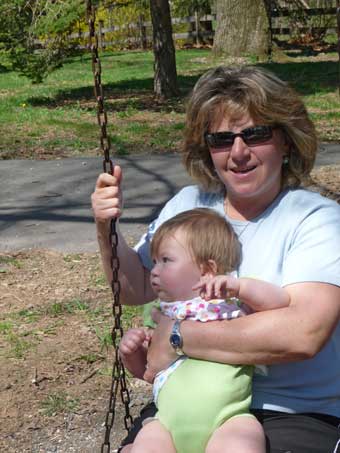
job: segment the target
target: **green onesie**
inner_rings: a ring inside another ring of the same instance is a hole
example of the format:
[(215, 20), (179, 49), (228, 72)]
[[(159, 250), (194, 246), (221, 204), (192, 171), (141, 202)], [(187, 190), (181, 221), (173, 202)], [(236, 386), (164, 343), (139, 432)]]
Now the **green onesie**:
[(249, 409), (251, 398), (251, 387), (253, 366), (236, 366), (188, 358), (170, 375), (160, 391), (157, 403), (158, 411), (156, 416), (172, 435), (177, 453), (204, 453), (207, 443), (213, 432), (227, 420), (235, 416), (244, 415), (251, 416)]

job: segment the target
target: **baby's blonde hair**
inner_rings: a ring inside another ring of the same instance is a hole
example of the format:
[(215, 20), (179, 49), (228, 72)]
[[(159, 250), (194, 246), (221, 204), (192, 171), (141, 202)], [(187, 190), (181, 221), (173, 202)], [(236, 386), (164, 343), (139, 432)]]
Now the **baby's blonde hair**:
[(185, 233), (187, 242), (188, 249), (197, 265), (208, 265), (209, 260), (213, 260), (217, 266), (217, 273), (222, 274), (228, 273), (236, 269), (240, 263), (241, 255), (241, 246), (231, 226), (225, 218), (212, 209), (206, 208), (198, 208), (182, 212), (164, 222), (157, 230), (153, 237), (151, 244), (151, 257), (157, 256), (161, 243), (176, 232), (180, 230)]

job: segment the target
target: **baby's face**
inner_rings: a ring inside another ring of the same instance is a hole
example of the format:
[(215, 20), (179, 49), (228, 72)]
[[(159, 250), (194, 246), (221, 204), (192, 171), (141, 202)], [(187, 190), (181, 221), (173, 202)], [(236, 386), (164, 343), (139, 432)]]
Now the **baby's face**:
[(199, 280), (201, 276), (201, 272), (199, 267), (194, 261), (188, 249), (186, 242), (185, 234), (179, 230), (174, 235), (168, 236), (161, 242), (157, 255), (153, 257), (154, 266), (151, 272), (151, 277), (150, 277), (152, 288), (160, 299), (168, 302), (189, 300), (197, 295), (197, 292), (191, 289)]

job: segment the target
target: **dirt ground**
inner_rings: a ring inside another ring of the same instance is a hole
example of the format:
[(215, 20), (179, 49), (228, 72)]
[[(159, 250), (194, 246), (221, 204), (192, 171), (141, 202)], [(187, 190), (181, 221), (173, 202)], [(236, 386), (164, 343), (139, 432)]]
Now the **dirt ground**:
[[(108, 404), (113, 353), (110, 343), (109, 334), (112, 323), (111, 296), (101, 272), (99, 256), (95, 254), (68, 255), (48, 250), (27, 250), (9, 254), (0, 254), (0, 400), (0, 452), (28, 452), (41, 453), (98, 452), (103, 438), (105, 417)], [(149, 385), (130, 378), (132, 414), (148, 401)], [(124, 435), (123, 423), (119, 417), (122, 412), (121, 404), (116, 408), (117, 417), (112, 434), (112, 448)], [(140, 310), (130, 309), (124, 315), (124, 326), (140, 323)]]
[[(111, 305), (112, 297), (103, 277), (98, 254), (63, 254), (55, 251), (30, 249), (8, 254), (0, 254), (0, 452), (69, 453), (73, 452), (86, 453), (99, 451), (103, 438), (105, 418), (110, 387), (113, 352), (109, 339), (109, 333), (112, 322)], [(340, 166), (318, 168), (313, 175), (314, 189), (340, 202)], [(134, 416), (150, 398), (150, 385), (128, 377), (131, 401), (131, 412)], [(112, 432), (111, 452), (125, 435), (122, 419), (123, 409), (120, 402), (116, 409), (116, 420)], [(124, 308), (123, 326), (139, 325), (141, 321), (141, 309)]]

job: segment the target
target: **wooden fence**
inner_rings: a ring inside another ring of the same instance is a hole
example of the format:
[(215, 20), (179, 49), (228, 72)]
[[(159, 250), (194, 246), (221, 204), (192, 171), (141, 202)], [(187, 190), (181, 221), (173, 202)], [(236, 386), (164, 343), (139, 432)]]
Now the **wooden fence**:
[(306, 8), (302, 10), (293, 10), (286, 8), (278, 8), (271, 11), (270, 17), (270, 21), (272, 26), (272, 31), (271, 29), (273, 35), (289, 35), (292, 33), (292, 29), (290, 27), (280, 26), (276, 26), (282, 18), (288, 18), (295, 15), (301, 15), (308, 19), (312, 18), (321, 17), (327, 18), (329, 22), (332, 18), (335, 26), (325, 27), (318, 27), (305, 25), (301, 25), (297, 26), (295, 30), (299, 30), (300, 33), (331, 33), (337, 33), (337, 23), (336, 25), (337, 7), (330, 7), (328, 8)]
[[(99, 21), (98, 26), (98, 40), (99, 48), (102, 50), (108, 47), (127, 46), (145, 49), (152, 44), (152, 22), (140, 20), (139, 22), (127, 24), (121, 27), (115, 26), (105, 27), (103, 21)], [(304, 25), (298, 25), (294, 28), (294, 32), (304, 33), (318, 34), (322, 33), (333, 34), (337, 33), (336, 7), (328, 8), (310, 8), (302, 10), (294, 10), (286, 8), (274, 9), (271, 10), (270, 19), (271, 37), (279, 35), (287, 36), (292, 34), (292, 28), (284, 24), (280, 24), (280, 20), (286, 23), (291, 15), (303, 13), (307, 18), (326, 16), (331, 20), (334, 16), (334, 25), (327, 27), (320, 27)], [(217, 20), (215, 14), (200, 16), (196, 13), (195, 15), (182, 18), (172, 18), (172, 22), (173, 26), (184, 24), (190, 24), (191, 31), (180, 33), (173, 33), (173, 37), (174, 41), (183, 40), (189, 41), (194, 44), (199, 44), (207, 40), (213, 41), (214, 35), (214, 31), (213, 26)], [(86, 42), (88, 37), (88, 32), (71, 33), (70, 38), (82, 42)], [(127, 34), (126, 38), (117, 39), (112, 40), (112, 35), (118, 31), (120, 35)], [(207, 30), (203, 24), (208, 22), (212, 24), (211, 30)]]
[[(99, 48), (102, 50), (108, 47), (115, 46), (121, 44), (133, 44), (141, 48), (146, 48), (147, 46), (152, 44), (152, 25), (151, 21), (141, 21), (137, 23), (130, 23), (123, 26), (115, 26), (105, 27), (103, 21), (98, 21), (98, 40)], [(199, 16), (196, 14), (193, 16), (189, 16), (182, 18), (172, 18), (172, 25), (187, 24), (194, 24), (194, 29), (191, 31), (180, 33), (173, 33), (173, 37), (174, 41), (185, 39), (192, 39), (198, 44), (202, 38), (209, 38), (212, 40), (214, 36), (214, 30), (208, 31), (203, 30), (201, 23), (216, 21), (216, 15), (209, 15)], [(116, 32), (119, 32), (128, 34), (135, 30), (135, 36), (129, 36), (124, 39), (112, 41), (106, 37)], [(88, 38), (89, 32), (80, 32), (69, 35), (70, 39), (85, 41)]]

